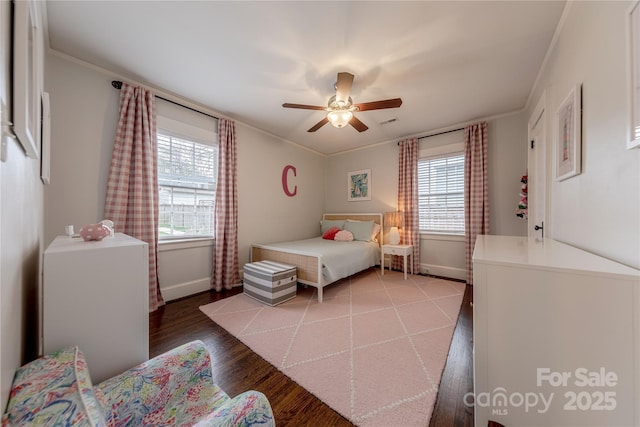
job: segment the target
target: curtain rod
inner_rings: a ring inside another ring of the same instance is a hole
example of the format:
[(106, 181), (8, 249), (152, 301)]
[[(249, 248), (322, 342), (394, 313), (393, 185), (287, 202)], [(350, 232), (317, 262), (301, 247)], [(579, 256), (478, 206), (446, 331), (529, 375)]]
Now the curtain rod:
[[(155, 94), (156, 97), (165, 101), (176, 105), (190, 110), (204, 115), (215, 119), (220, 119), (217, 117), (212, 115), (196, 109), (179, 103), (175, 101), (156, 95)], [(119, 90), (121, 89), (123, 83), (120, 81), (113, 80), (111, 83), (113, 87)]]
[[(432, 137), (449, 133), (460, 131), (465, 129), (464, 126), (463, 128), (459, 128), (441, 132), (435, 134), (419, 137), (417, 138), (418, 140)], [(396, 144), (399, 145), (400, 141)]]

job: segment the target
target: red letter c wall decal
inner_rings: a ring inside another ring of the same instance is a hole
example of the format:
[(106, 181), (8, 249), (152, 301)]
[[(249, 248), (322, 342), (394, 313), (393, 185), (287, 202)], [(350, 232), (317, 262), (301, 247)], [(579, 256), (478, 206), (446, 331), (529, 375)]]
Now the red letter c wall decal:
[(293, 171), (294, 178), (296, 175), (296, 169), (293, 165), (288, 165), (284, 167), (282, 174), (282, 183), (283, 189), (286, 195), (290, 197), (296, 196), (297, 192), (297, 184), (294, 188), (293, 192), (290, 191), (288, 185), (288, 174), (289, 170)]

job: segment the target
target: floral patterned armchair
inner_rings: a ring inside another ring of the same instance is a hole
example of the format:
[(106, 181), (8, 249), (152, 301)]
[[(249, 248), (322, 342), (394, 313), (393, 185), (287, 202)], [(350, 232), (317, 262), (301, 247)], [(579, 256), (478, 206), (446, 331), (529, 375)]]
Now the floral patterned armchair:
[(6, 412), (3, 417), (3, 426), (45, 425), (104, 426), (275, 426), (270, 403), (262, 393), (250, 390), (232, 399), (213, 382), (209, 354), (202, 342), (193, 341), (161, 355), (93, 387), (90, 378), (83, 353), (76, 347), (69, 347), (36, 360), (22, 367), (16, 372)]

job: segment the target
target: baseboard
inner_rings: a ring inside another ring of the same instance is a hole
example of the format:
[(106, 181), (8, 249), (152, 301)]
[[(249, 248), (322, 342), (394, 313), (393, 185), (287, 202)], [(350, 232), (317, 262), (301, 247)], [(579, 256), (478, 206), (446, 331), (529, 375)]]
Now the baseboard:
[(196, 280), (182, 283), (166, 287), (161, 287), (161, 291), (164, 301), (170, 301), (176, 299), (181, 298), (205, 291), (209, 290), (211, 285), (211, 276)]
[[(199, 293), (207, 291), (211, 289), (211, 276), (196, 280), (182, 283), (166, 287), (161, 287), (161, 291), (164, 301), (169, 301), (190, 296)], [(231, 286), (233, 287), (238, 287), (243, 285), (242, 280), (238, 283)]]
[(420, 264), (420, 272), (432, 275), (437, 276), (455, 279), (462, 280), (466, 280), (466, 270), (464, 269), (452, 267), (438, 265), (424, 264)]

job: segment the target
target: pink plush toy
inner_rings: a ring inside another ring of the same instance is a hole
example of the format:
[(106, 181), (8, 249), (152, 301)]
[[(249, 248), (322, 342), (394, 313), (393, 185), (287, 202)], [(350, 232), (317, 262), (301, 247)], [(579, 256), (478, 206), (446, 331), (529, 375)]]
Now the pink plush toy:
[(350, 231), (346, 230), (341, 230), (335, 234), (334, 239), (336, 241), (351, 241), (355, 240), (353, 235)]
[(110, 228), (101, 223), (91, 224), (85, 226), (81, 229), (79, 233), (84, 241), (100, 241), (105, 237), (110, 235)]

